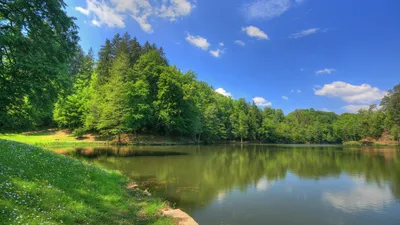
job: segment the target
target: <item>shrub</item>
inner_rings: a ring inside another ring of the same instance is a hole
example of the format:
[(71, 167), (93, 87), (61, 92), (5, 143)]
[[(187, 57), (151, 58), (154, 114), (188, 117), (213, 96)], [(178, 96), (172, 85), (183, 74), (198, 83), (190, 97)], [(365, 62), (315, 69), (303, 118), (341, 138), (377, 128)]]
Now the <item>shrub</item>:
[(83, 136), (85, 133), (85, 129), (83, 128), (76, 128), (72, 133), (72, 134), (75, 138), (79, 139), (83, 138)]

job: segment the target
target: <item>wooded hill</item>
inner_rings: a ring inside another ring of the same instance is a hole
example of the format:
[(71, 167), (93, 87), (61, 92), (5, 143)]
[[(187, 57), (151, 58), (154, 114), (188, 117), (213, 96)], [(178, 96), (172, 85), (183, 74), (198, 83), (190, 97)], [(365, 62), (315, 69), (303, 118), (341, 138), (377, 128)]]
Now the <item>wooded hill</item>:
[(395, 86), (382, 100), (380, 107), (373, 105), (367, 110), (362, 110), (356, 114), (345, 113), (341, 115), (310, 109), (299, 109), (285, 116), (282, 110), (268, 107), (262, 109), (242, 98), (234, 99), (219, 94), (208, 84), (197, 79), (193, 71), (184, 72), (169, 63), (162, 48), (148, 42), (142, 45), (128, 34), (121, 35), (117, 34), (112, 40), (106, 40), (99, 52), (97, 61), (92, 50), (85, 54), (78, 45), (77, 28), (72, 18), (68, 17), (63, 9), (66, 5), (61, 1), (57, 1), (53, 4), (42, 5), (35, 1), (17, 4), (14, 0), (6, 3), (1, 2), (0, 20), (1, 48), (2, 59), (0, 77), (0, 131), (17, 131), (56, 126), (75, 130), (75, 134), (90, 132), (112, 135), (143, 133), (148, 134), (185, 137), (200, 143), (208, 143), (220, 140), (255, 140), (273, 143), (338, 143), (366, 138), (379, 138), (384, 131), (390, 139), (398, 140), (400, 135), (400, 85)]

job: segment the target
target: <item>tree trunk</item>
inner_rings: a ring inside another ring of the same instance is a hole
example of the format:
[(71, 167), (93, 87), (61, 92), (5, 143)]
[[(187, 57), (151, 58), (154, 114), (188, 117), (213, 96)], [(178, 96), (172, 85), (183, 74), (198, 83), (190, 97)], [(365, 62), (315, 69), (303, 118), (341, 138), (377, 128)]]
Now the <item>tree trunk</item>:
[(241, 137), (241, 143), (243, 143), (243, 137)]

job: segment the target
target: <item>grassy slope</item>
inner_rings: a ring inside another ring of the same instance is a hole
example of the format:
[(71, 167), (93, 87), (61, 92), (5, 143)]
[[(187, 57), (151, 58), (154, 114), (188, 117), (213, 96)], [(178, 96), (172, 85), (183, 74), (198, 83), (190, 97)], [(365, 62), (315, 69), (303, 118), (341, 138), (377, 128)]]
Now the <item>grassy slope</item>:
[(110, 144), (110, 142), (89, 140), (87, 139), (79, 140), (71, 135), (61, 131), (57, 132), (53, 130), (54, 131), (44, 131), (33, 133), (21, 133), (15, 134), (17, 133), (1, 134), (0, 132), (0, 139), (6, 140), (10, 140), (24, 143), (44, 147), (51, 147), (55, 146), (59, 147), (68, 146), (84, 146), (103, 145)]
[(74, 137), (70, 135), (66, 135), (65, 133), (61, 133), (53, 132), (48, 131), (48, 132), (33, 133), (27, 134), (21, 134), (23, 133), (16, 134), (12, 133), (8, 134), (0, 134), (0, 138), (5, 139), (32, 144), (36, 143), (40, 143), (51, 142), (56, 141), (57, 138), (59, 142), (73, 142), (77, 141)]
[(158, 216), (159, 210), (166, 206), (164, 202), (153, 198), (145, 197), (141, 191), (130, 191), (124, 188), (127, 178), (115, 171), (110, 171), (73, 159), (50, 152), (34, 146), (8, 141), (0, 140), (0, 223), (15, 224), (19, 223), (38, 224), (158, 224), (173, 224), (171, 219)]
[[(85, 139), (79, 140), (75, 138), (70, 134), (64, 131), (48, 130), (31, 133), (24, 133), (14, 134), (16, 133), (2, 134), (0, 132), (0, 139), (16, 141), (43, 147), (58, 147), (81, 146), (105, 145), (114, 144), (116, 140), (113, 140), (109, 138), (100, 137), (91, 135), (86, 135)], [(129, 144), (156, 145), (171, 145), (192, 143), (192, 141), (188, 139), (159, 136), (147, 135), (138, 135), (135, 140), (122, 140)], [(92, 138), (86, 138), (89, 136)]]

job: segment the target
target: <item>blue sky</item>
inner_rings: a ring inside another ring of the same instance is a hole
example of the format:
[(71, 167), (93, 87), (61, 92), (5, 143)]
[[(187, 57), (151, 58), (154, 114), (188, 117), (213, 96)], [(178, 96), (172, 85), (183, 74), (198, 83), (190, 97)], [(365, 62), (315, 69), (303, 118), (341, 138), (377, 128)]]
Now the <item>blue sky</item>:
[(396, 0), (231, 0), (86, 0), (77, 1), (66, 0), (68, 14), (77, 18), (76, 22), (80, 28), (81, 44), (85, 51), (91, 47), (97, 52), (106, 39), (111, 38), (117, 33), (129, 33), (143, 43), (147, 40), (163, 47), (171, 64), (176, 65), (184, 71), (193, 70), (200, 80), (206, 81), (222, 94), (229, 95), (236, 99), (242, 97), (249, 101), (253, 100), (261, 107), (270, 105), (274, 108), (282, 108), (286, 114), (298, 108), (312, 108), (337, 112), (354, 112), (371, 104), (378, 103), (387, 90), (400, 82), (400, 1)]

